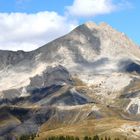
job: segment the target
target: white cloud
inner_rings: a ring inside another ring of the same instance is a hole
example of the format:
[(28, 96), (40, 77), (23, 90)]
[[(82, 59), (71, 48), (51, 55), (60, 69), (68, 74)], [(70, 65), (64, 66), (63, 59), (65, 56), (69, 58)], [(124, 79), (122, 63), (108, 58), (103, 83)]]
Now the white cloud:
[(117, 10), (117, 9), (120, 4), (120, 3), (116, 5), (116, 4), (113, 3), (113, 0), (74, 0), (74, 1), (72, 5), (73, 6), (68, 6), (67, 9), (69, 14), (74, 16), (81, 17), (91, 17), (103, 14), (107, 14), (112, 12), (116, 10)]
[(0, 40), (0, 49), (16, 50), (22, 49), (27, 51), (35, 49), (52, 40), (67, 33), (71, 30), (76, 26), (76, 23), (74, 21), (70, 21), (66, 18), (68, 17), (58, 15), (56, 12), (49, 12), (45, 11), (47, 12), (39, 12), (34, 14), (18, 13), (0, 13), (0, 35), (1, 33)]
[[(123, 10), (125, 6), (131, 4), (126, 2), (128, 1), (126, 0), (119, 0), (120, 2), (115, 5), (112, 0), (74, 0), (72, 5), (71, 6), (67, 6), (65, 12), (66, 13), (63, 17), (56, 12), (47, 12), (49, 11), (40, 12), (32, 14), (22, 13), (0, 13), (0, 35), (1, 33), (0, 40), (0, 49), (7, 50), (23, 50), (28, 51), (33, 50), (67, 33), (71, 30), (77, 25), (78, 21), (78, 18), (75, 22), (74, 18), (79, 17), (91, 17), (96, 16), (102, 14), (106, 14), (111, 12), (121, 7)], [(28, 2), (31, 0), (17, 0), (17, 4), (21, 4), (24, 2)]]

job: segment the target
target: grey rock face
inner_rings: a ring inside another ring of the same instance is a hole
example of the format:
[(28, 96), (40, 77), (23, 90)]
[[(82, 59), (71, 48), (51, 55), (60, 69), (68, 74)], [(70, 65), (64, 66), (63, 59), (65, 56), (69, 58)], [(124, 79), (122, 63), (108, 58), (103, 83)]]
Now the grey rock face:
[(129, 109), (129, 112), (133, 114), (137, 114), (138, 110), (138, 105), (136, 104), (132, 104)]
[(67, 70), (67, 69), (62, 66), (58, 66), (53, 68), (51, 67), (47, 68), (47, 70), (45, 70), (41, 76), (38, 75), (30, 79), (31, 80), (30, 85), (30, 86), (28, 87), (33, 88), (48, 87), (54, 85), (72, 84), (72, 81), (71, 76)]
[(32, 57), (28, 52), (20, 51), (15, 52), (11, 51), (4, 51), (0, 50), (0, 65), (1, 67), (0, 68), (4, 68), (5, 66), (12, 65), (16, 65), (22, 61), (29, 60), (33, 59), (32, 58)]
[(140, 62), (136, 61), (135, 63), (133, 60), (123, 60), (123, 61), (119, 63), (120, 70), (122, 70), (124, 72), (132, 73), (133, 72), (140, 73)]

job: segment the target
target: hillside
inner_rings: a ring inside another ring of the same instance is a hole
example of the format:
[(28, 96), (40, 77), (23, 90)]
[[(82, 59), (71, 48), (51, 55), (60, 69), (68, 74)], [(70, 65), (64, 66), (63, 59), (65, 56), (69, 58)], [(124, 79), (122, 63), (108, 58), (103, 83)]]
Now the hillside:
[(48, 135), (58, 135), (62, 134), (67, 135), (78, 135), (82, 137), (85, 135), (91, 135), (94, 133), (102, 136), (107, 135), (126, 137), (136, 140), (140, 137), (139, 123), (140, 119), (140, 50), (138, 46), (123, 33), (117, 31), (107, 24), (103, 23), (97, 25), (91, 22), (88, 22), (79, 26), (68, 34), (57, 39), (43, 46), (36, 50), (29, 52), (19, 51), (15, 52), (11, 51), (0, 51), (0, 122), (0, 133), (1, 139), (6, 139), (7, 136), (11, 138), (25, 134), (29, 134), (36, 133), (42, 136), (38, 139), (41, 139)]

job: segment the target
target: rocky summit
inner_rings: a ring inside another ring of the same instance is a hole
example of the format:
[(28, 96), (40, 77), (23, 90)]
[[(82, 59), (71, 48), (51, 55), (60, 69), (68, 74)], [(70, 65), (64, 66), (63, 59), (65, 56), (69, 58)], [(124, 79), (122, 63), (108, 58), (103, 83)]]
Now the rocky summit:
[(38, 135), (37, 140), (42, 140), (51, 135), (69, 135), (82, 137), (86, 135), (91, 135), (96, 134), (102, 137), (108, 135), (114, 137), (126, 138), (136, 140), (140, 140), (140, 58), (140, 50), (138, 46), (123, 33), (117, 31), (107, 24), (102, 22), (98, 25), (92, 22), (88, 22), (79, 26), (68, 34), (57, 39), (43, 46), (36, 50), (29, 52), (25, 52), (20, 50), (16, 52), (0, 50), (0, 139), (14, 139), (19, 137), (22, 135), (34, 134)]

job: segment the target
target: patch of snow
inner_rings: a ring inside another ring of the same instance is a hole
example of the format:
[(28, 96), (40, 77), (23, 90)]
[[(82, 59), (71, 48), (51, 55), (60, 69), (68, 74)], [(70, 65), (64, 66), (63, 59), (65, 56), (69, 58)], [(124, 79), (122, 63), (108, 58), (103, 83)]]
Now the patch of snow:
[(91, 109), (93, 111), (99, 111), (101, 109), (95, 105), (93, 105)]
[(64, 105), (63, 104), (56, 107), (61, 110), (69, 110), (76, 109), (80, 109), (86, 105), (76, 105), (72, 106)]
[(21, 92), (20, 98), (21, 97), (28, 97), (30, 95), (27, 91), (26, 88), (23, 88)]

